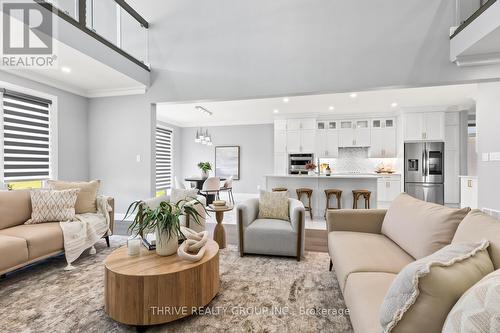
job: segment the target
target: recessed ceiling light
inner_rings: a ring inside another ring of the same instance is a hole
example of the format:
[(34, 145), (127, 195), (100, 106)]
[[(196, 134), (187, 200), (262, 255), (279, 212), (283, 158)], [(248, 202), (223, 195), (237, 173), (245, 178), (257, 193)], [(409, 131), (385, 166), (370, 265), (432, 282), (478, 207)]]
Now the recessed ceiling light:
[(61, 68), (61, 71), (65, 73), (71, 73), (71, 68), (65, 66)]
[(393, 102), (392, 104), (391, 102), (391, 107), (395, 108), (396, 106), (397, 108), (398, 104), (397, 102)]
[(335, 108), (334, 106), (329, 106), (329, 110), (333, 111)]
[(290, 102), (289, 101), (289, 99), (290, 98), (287, 97), (283, 98), (283, 102), (286, 103)]
[(351, 93), (350, 96), (352, 98), (356, 98), (357, 97), (357, 93)]
[(279, 111), (278, 109), (274, 109), (273, 112), (274, 113), (276, 114), (280, 112)]

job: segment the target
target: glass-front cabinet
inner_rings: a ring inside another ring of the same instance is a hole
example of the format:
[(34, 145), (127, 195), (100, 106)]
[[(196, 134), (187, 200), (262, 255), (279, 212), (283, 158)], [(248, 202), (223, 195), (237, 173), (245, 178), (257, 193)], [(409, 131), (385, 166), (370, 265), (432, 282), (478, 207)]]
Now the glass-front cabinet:
[(395, 126), (395, 119), (393, 118), (388, 118), (384, 119), (372, 119), (371, 124), (372, 124), (371, 127), (374, 128), (394, 128)]
[(317, 122), (316, 141), (316, 148), (315, 153), (317, 158), (333, 158), (338, 157), (338, 140), (339, 140), (337, 128), (337, 121), (322, 120)]

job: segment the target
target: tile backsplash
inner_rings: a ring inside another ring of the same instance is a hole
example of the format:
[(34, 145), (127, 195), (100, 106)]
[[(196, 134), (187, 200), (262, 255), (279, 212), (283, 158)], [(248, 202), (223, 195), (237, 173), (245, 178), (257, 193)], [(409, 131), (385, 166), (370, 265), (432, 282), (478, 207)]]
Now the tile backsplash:
[(368, 158), (369, 148), (365, 147), (349, 147), (345, 148), (339, 148), (339, 154), (338, 158), (324, 158), (320, 159), (320, 163), (328, 163), (333, 172), (338, 173), (373, 173), (376, 167), (382, 163), (387, 166), (394, 168), (399, 172), (399, 164), (397, 158), (384, 158), (386, 159), (372, 158)]

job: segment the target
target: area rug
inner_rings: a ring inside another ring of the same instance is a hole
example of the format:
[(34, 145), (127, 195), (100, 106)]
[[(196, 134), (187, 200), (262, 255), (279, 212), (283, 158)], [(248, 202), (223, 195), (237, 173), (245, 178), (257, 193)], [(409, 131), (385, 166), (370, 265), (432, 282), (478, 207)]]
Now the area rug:
[[(240, 259), (235, 245), (220, 251), (220, 291), (204, 312), (172, 323), (149, 327), (146, 332), (352, 332), (348, 314), (334, 273), (328, 271), (329, 259), (327, 253), (308, 252), (300, 263), (294, 259), (259, 256), (246, 256)], [(97, 255), (84, 254), (74, 265), (77, 269), (64, 272), (65, 261), (63, 256), (54, 258), (9, 275), (0, 281), (0, 332), (135, 332), (135, 328), (114, 322), (104, 312), (103, 294), (104, 260), (114, 249), (124, 244), (126, 238), (114, 235), (111, 239), (111, 248), (107, 248), (104, 241), (97, 243)]]

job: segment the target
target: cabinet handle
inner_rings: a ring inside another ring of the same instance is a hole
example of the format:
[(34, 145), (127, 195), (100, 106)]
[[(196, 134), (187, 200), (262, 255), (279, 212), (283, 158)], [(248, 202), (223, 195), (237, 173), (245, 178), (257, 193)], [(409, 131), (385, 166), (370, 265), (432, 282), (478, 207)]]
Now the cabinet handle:
[(325, 151), (325, 156), (328, 156), (328, 151)]
[(386, 188), (390, 188), (390, 182), (386, 182)]
[(472, 180), (468, 180), (468, 187), (471, 188), (472, 188)]

